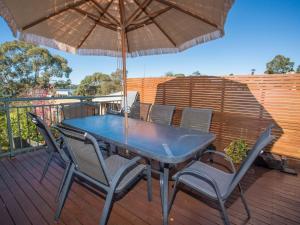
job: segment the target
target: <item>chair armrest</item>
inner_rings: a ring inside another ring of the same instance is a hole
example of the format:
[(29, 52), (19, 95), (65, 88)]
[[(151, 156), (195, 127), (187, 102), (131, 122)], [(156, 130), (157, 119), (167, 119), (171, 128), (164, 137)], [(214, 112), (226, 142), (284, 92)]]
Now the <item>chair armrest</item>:
[(220, 198), (221, 200), (221, 196), (219, 188), (215, 180), (206, 174), (202, 172), (200, 173), (199, 171), (192, 169), (183, 169), (182, 171), (178, 172), (175, 178), (175, 183), (176, 181), (177, 183), (181, 176), (186, 175), (194, 176), (195, 177), (205, 182), (211, 186), (215, 191), (219, 199)]
[(222, 157), (226, 159), (226, 160), (230, 162), (231, 168), (233, 173), (236, 173), (236, 170), (232, 160), (228, 155), (222, 152), (215, 150), (207, 150), (205, 151), (201, 154), (200, 158), (204, 155), (208, 153), (210, 153), (211, 155), (211, 153)]
[(122, 179), (125, 176), (131, 171), (133, 167), (135, 167), (139, 160), (141, 160), (141, 157), (137, 156), (132, 159), (126, 164), (124, 165), (120, 168), (118, 170), (111, 183), (111, 186), (115, 188), (117, 187), (119, 183)]

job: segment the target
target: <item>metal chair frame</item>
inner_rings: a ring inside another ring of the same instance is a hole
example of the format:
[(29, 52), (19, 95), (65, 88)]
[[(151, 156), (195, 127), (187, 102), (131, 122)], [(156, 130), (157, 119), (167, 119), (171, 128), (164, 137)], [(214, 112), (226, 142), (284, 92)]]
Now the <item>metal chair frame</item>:
[[(59, 153), (59, 155), (65, 165), (65, 168), (64, 172), (63, 177), (60, 183), (56, 198), (57, 199), (61, 192), (64, 180), (67, 175), (68, 170), (70, 166), (70, 158), (69, 158), (67, 153), (65, 152), (68, 151), (64, 148), (63, 144), (64, 142), (63, 137), (61, 137), (57, 140), (55, 140), (53, 136), (48, 127), (41, 118), (34, 114), (35, 113), (28, 112), (27, 114), (31, 119), (32, 121), (36, 126), (38, 130), (44, 138), (48, 148), (48, 158), (44, 167), (41, 178), (40, 177), (40, 182), (42, 182), (48, 170), (55, 153)], [(57, 142), (57, 141), (59, 141), (60, 147)]]
[(240, 194), (241, 199), (246, 211), (248, 220), (251, 216), (250, 211), (245, 198), (243, 190), (241, 186), (240, 182), (242, 178), (246, 173), (256, 158), (263, 150), (274, 138), (271, 134), (271, 131), (274, 125), (272, 124), (262, 133), (244, 161), (237, 172), (231, 159), (228, 155), (225, 154), (225, 153), (213, 150), (207, 150), (201, 155), (210, 154), (214, 154), (223, 157), (230, 162), (232, 173), (234, 175), (229, 187), (226, 191), (226, 194), (222, 196), (219, 187), (217, 183), (213, 178), (206, 174), (198, 171), (199, 170), (189, 168), (189, 166), (194, 163), (192, 162), (184, 169), (178, 172), (173, 178), (175, 181), (174, 186), (169, 205), (169, 213), (174, 201), (175, 197), (178, 190), (178, 184), (181, 183), (180, 178), (185, 175), (191, 176), (203, 181), (212, 187), (216, 194), (216, 198), (213, 198), (207, 194), (200, 192), (216, 202), (217, 201), (220, 207), (220, 211), (223, 221), (225, 225), (230, 225), (229, 218), (225, 207), (225, 203), (228, 199), (233, 191), (238, 186)]
[[(143, 172), (144, 174), (137, 174), (133, 181), (128, 184), (121, 190), (117, 192), (117, 188), (120, 183), (125, 176), (133, 169), (137, 166), (139, 160), (141, 160), (141, 157), (136, 157), (128, 161), (128, 163), (119, 168), (115, 175), (114, 175), (110, 181), (108, 178), (108, 173), (105, 161), (100, 150), (96, 139), (91, 135), (85, 132), (83, 136), (85, 141), (92, 143), (94, 149), (98, 157), (101, 166), (106, 178), (107, 184), (103, 183), (84, 173), (80, 171), (73, 154), (71, 149), (70, 151), (71, 157), (71, 162), (67, 174), (64, 178), (63, 182), (63, 186), (56, 211), (55, 216), (55, 220), (58, 220), (61, 214), (64, 205), (71, 187), (74, 177), (81, 178), (78, 180), (83, 180), (88, 182), (106, 194), (106, 198), (101, 218), (99, 224), (102, 225), (106, 225), (111, 211), (115, 196), (120, 192), (127, 190), (139, 179), (146, 174), (147, 180), (148, 195), (148, 200), (151, 201), (152, 199), (151, 168), (148, 164)], [(62, 134), (64, 136), (70, 135), (63, 131), (62, 127), (57, 128)], [(66, 139), (66, 143), (69, 149), (71, 147)]]

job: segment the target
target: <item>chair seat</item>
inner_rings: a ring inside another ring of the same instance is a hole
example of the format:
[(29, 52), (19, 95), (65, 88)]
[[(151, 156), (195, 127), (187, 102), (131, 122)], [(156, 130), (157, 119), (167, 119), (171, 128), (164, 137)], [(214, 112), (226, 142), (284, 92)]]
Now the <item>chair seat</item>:
[[(113, 155), (105, 159), (105, 160), (111, 181), (114, 178), (118, 170), (123, 166), (127, 164), (130, 160), (125, 158), (118, 155)], [(127, 175), (122, 178), (119, 184), (116, 189), (116, 193), (123, 191), (126, 187), (136, 180), (137, 177), (143, 173), (146, 167), (146, 166), (141, 164), (137, 164), (136, 167), (131, 170)]]
[[(187, 169), (191, 169), (196, 171), (213, 179), (216, 183), (220, 191), (221, 197), (224, 198), (234, 177), (234, 174), (225, 172), (209, 165), (199, 161), (196, 161), (186, 168)], [(212, 186), (196, 177), (189, 175), (183, 175), (179, 178), (179, 182), (183, 183), (189, 187), (214, 199), (217, 199), (217, 196)], [(173, 178), (174, 180), (177, 174), (175, 174)]]

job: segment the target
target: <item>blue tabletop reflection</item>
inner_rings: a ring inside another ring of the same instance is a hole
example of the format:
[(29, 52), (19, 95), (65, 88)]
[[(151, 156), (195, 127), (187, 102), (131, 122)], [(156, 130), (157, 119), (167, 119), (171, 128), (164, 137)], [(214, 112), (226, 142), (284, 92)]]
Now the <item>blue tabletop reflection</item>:
[(206, 133), (198, 131), (169, 126), (165, 126), (139, 120), (128, 118), (128, 126), (125, 130), (125, 118), (120, 116), (112, 115), (106, 115), (102, 116), (96, 116), (66, 120), (62, 121), (64, 125), (70, 126), (90, 133), (97, 138), (117, 145), (139, 154), (142, 156), (157, 160), (166, 163), (178, 163), (186, 160), (199, 151), (203, 150), (209, 144), (214, 141), (215, 135), (211, 133)]

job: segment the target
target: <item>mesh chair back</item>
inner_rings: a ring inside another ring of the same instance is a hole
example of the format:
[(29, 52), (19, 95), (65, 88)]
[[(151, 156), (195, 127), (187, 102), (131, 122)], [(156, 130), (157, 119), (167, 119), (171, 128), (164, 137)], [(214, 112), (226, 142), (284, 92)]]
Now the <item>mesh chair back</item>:
[(145, 103), (135, 102), (132, 106), (130, 110), (129, 116), (130, 118), (139, 119), (145, 121), (147, 121), (151, 104), (147, 103)]
[(27, 114), (31, 119), (31, 120), (36, 126), (39, 132), (43, 137), (49, 150), (54, 151), (59, 153), (62, 158), (65, 162), (69, 161), (69, 153), (64, 150), (61, 149), (58, 145), (50, 130), (48, 126), (41, 118), (34, 114), (30, 112), (27, 113)]
[[(139, 101), (139, 95), (137, 91), (128, 91), (127, 94), (127, 105), (130, 109), (134, 103), (138, 101)], [(121, 105), (121, 109), (125, 110), (124, 98), (122, 97)]]
[(210, 109), (206, 109), (188, 108), (184, 108), (182, 115), (181, 124), (180, 122), (180, 127), (185, 128), (197, 130), (205, 132), (209, 132), (210, 124), (211, 124), (212, 110)]
[(165, 125), (171, 125), (174, 112), (175, 108), (175, 106), (163, 105), (154, 105), (156, 104), (152, 105), (149, 115), (149, 121), (155, 123)]
[(63, 119), (68, 119), (85, 117), (90, 116), (98, 115), (99, 113), (99, 107), (94, 103), (72, 103), (67, 105), (65, 104), (62, 105), (62, 109)]
[(54, 151), (58, 151), (59, 147), (58, 147), (54, 138), (48, 127), (48, 125), (44, 123), (44, 121), (39, 117), (33, 113), (29, 112), (27, 114), (31, 119), (31, 120), (36, 126), (39, 132), (43, 137), (49, 149), (49, 150)]
[(109, 185), (109, 179), (106, 165), (102, 154), (97, 143), (96, 139), (90, 135), (76, 130), (72, 130), (61, 126), (57, 128), (63, 136), (73, 162), (74, 162), (78, 170), (83, 173), (107, 186)]
[(270, 124), (266, 129), (259, 137), (256, 142), (252, 148), (248, 153), (247, 157), (246, 158), (241, 165), (234, 178), (232, 182), (231, 187), (229, 191), (230, 194), (246, 173), (253, 163), (259, 154), (263, 152), (264, 148), (273, 141), (274, 137), (273, 135), (272, 137), (272, 129), (274, 126), (274, 124)]

